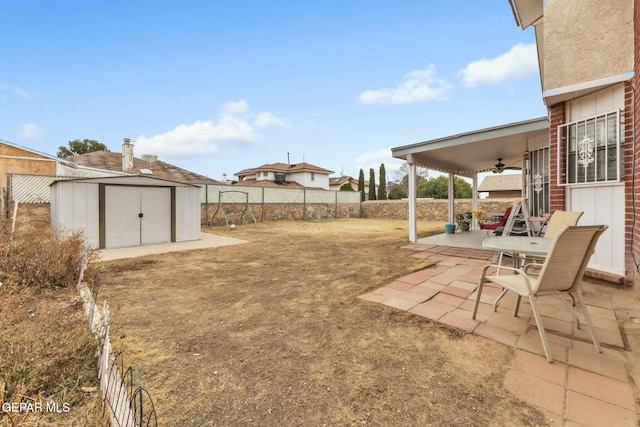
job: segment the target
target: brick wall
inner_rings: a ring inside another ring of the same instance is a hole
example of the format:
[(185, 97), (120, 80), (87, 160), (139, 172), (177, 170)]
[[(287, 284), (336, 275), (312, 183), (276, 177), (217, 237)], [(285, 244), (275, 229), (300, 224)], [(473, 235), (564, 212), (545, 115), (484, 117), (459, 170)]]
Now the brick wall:
[(558, 163), (558, 151), (565, 153), (558, 145), (558, 126), (565, 123), (565, 109), (564, 104), (558, 104), (549, 108), (549, 143), (550, 171), (550, 213), (565, 209), (565, 187), (557, 185), (558, 170), (564, 162), (562, 158), (560, 166)]
[[(637, 155), (640, 151), (640, 114), (638, 106), (640, 106), (640, 81), (638, 77), (640, 72), (640, 56), (637, 52), (640, 48), (640, 0), (635, 0), (633, 20), (634, 32), (634, 72), (635, 76), (628, 90), (633, 93), (632, 103), (628, 111), (632, 112), (634, 127), (630, 141), (632, 153), (630, 159), (625, 158), (625, 166), (627, 190), (625, 194), (627, 206), (632, 206), (632, 210), (626, 212), (627, 224), (628, 222), (626, 237), (629, 249), (626, 255), (627, 271), (631, 272), (635, 293), (640, 296), (640, 276), (637, 265), (640, 260), (640, 218), (634, 218), (640, 211), (640, 156)], [(625, 97), (625, 109), (627, 103)]]

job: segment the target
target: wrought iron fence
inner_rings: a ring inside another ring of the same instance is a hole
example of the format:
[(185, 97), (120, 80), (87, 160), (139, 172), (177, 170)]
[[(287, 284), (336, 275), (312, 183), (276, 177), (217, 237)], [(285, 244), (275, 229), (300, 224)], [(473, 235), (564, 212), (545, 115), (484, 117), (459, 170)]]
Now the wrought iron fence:
[(134, 385), (134, 368), (130, 366), (125, 369), (124, 357), (122, 353), (113, 354), (109, 336), (110, 324), (110, 313), (108, 303), (104, 301), (102, 310), (97, 308), (97, 297), (100, 286), (99, 276), (95, 274), (90, 288), (82, 282), (83, 277), (86, 266), (86, 256), (80, 269), (78, 285), (79, 290), (85, 301), (85, 307), (88, 317), (89, 327), (101, 344), (98, 357), (100, 386), (103, 402), (103, 409), (107, 412), (112, 426), (125, 427), (157, 427), (157, 415), (154, 403), (149, 392), (143, 387)]

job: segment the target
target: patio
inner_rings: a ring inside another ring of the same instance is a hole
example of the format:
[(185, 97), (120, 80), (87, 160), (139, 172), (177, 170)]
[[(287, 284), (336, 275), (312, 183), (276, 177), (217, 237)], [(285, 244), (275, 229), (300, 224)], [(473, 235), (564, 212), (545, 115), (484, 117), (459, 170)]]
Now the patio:
[(640, 396), (635, 384), (640, 384), (640, 303), (631, 288), (592, 279), (583, 280), (584, 297), (603, 348), (603, 354), (597, 353), (586, 326), (576, 328), (568, 311), (556, 297), (540, 298), (539, 306), (555, 360), (553, 364), (547, 363), (537, 329), (528, 304), (524, 300), (518, 317), (511, 316), (516, 296), (507, 294), (495, 313), (491, 306), (500, 289), (485, 283), (477, 321), (471, 319), (478, 284), (483, 267), (491, 262), (494, 252), (481, 249), (481, 241), (487, 236), (485, 231), (478, 231), (432, 236), (406, 246), (412, 257), (438, 260), (437, 264), (398, 279), (383, 287), (361, 296), (363, 300), (379, 303), (496, 341), (513, 349), (514, 359), (505, 376), (504, 387), (519, 398), (540, 408), (547, 416), (551, 425), (620, 426), (636, 426), (638, 417), (636, 401)]

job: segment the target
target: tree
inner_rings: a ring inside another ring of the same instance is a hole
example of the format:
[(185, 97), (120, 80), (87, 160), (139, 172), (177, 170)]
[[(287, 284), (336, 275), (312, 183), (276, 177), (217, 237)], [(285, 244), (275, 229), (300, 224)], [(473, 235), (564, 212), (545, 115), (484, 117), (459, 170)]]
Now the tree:
[(68, 142), (68, 148), (64, 146), (60, 146), (56, 157), (65, 158), (86, 153), (98, 151), (102, 151), (109, 152), (107, 146), (103, 144), (96, 140), (83, 139), (85, 140), (73, 140)]
[(364, 172), (362, 168), (361, 168), (359, 172), (358, 187), (358, 191), (360, 191), (361, 197), (361, 201), (365, 201), (365, 185)]
[[(448, 199), (448, 176), (439, 176), (439, 177), (430, 179), (424, 182), (418, 186), (417, 196), (421, 198)], [(470, 183), (459, 177), (455, 177), (454, 182), (454, 198), (472, 198), (472, 189)]]
[(379, 174), (378, 200), (386, 200), (387, 198), (386, 183), (386, 172), (385, 167), (383, 162), (380, 167)]
[(390, 186), (390, 188), (388, 194), (388, 198), (397, 200), (401, 199), (409, 197), (408, 196), (408, 191), (407, 187), (400, 184), (395, 183)]
[(376, 200), (375, 178), (374, 168), (370, 168), (369, 190), (369, 200)]
[(350, 182), (347, 182), (340, 187), (340, 191), (355, 191), (352, 186)]
[[(400, 185), (404, 187), (406, 193), (408, 194), (408, 179), (409, 167), (407, 162), (403, 163), (395, 174), (394, 183)], [(416, 187), (427, 180), (429, 175), (429, 169), (417, 166), (416, 167)]]

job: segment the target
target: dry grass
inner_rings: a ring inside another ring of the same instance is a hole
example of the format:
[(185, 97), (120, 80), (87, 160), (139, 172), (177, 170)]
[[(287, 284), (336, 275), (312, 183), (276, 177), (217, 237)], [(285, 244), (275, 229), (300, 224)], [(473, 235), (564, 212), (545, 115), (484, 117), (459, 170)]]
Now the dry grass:
[[(426, 267), (429, 262), (410, 257), (411, 251), (403, 248), (407, 238), (407, 221), (353, 219), (318, 222), (281, 222), (239, 226), (234, 232), (221, 227), (210, 231), (250, 241), (240, 245), (108, 262), (104, 268), (101, 293), (112, 307), (112, 337), (119, 337), (118, 347), (124, 349), (140, 383), (151, 391), (162, 425), (196, 426), (391, 425), (395, 426), (490, 425), (545, 425), (544, 415), (515, 398), (502, 388), (504, 373), (513, 355), (506, 347), (386, 306), (362, 301), (356, 297), (384, 285), (410, 271)], [(419, 236), (443, 228), (443, 224), (420, 223)]]
[[(3, 233), (0, 242), (0, 260), (2, 283), (0, 287), (0, 401), (3, 405), (0, 414), (0, 426), (100, 425), (101, 419), (100, 399), (97, 393), (86, 393), (80, 388), (97, 386), (96, 344), (87, 327), (81, 301), (75, 289), (77, 274), (74, 270), (82, 256), (84, 242), (76, 236), (56, 240), (40, 231), (30, 230), (20, 234), (10, 235), (1, 223)], [(31, 404), (18, 412), (10, 404)], [(52, 403), (62, 413), (54, 413)]]

